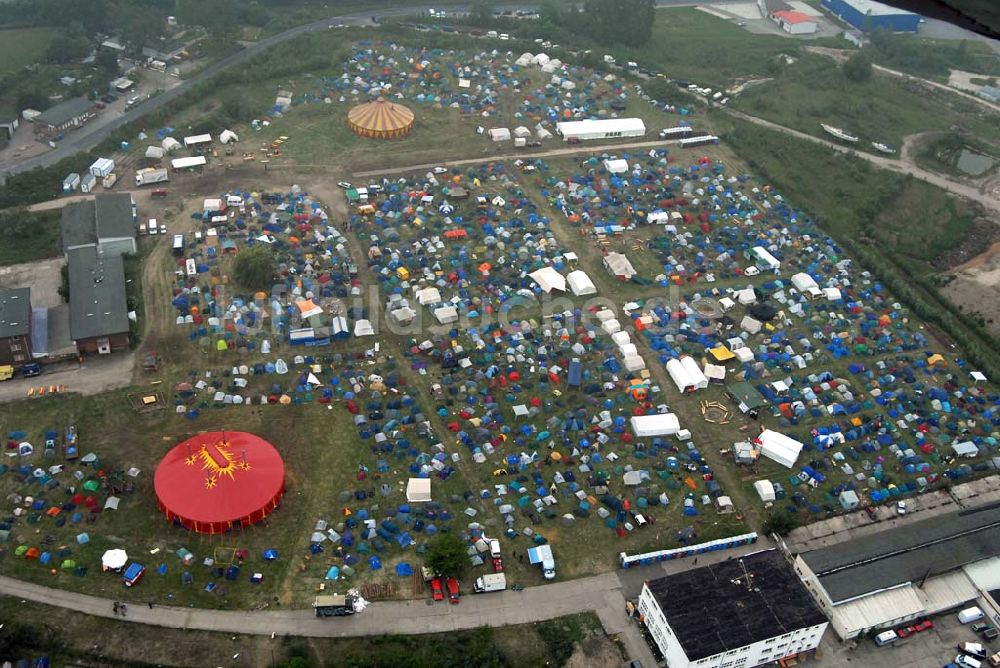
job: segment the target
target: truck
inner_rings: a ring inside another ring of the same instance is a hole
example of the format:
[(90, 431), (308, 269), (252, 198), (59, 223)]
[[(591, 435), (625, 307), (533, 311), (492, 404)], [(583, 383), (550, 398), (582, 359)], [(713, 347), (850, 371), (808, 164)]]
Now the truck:
[(550, 580), (555, 578), (555, 564), (550, 545), (547, 544), (528, 549), (529, 562), (534, 565), (539, 563), (542, 569), (544, 578)]
[(506, 589), (506, 581), (504, 573), (491, 573), (476, 578), (474, 582), (474, 592), (479, 593), (502, 591)]
[(334, 594), (330, 595), (319, 595), (315, 597), (313, 604), (314, 611), (317, 617), (335, 617), (353, 615), (355, 612), (354, 606), (355, 602), (355, 597), (348, 595), (343, 595)]
[(147, 168), (136, 171), (135, 179), (136, 186), (150, 185), (169, 181), (169, 177), (168, 170), (164, 168)]

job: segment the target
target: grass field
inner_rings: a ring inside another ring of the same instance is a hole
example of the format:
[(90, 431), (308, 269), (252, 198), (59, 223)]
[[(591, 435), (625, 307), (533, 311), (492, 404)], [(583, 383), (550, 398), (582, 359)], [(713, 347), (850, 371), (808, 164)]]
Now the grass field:
[(55, 32), (53, 28), (43, 27), (33, 27), (29, 28), (13, 28), (0, 30), (0, 77), (28, 65), (38, 61), (48, 46)]
[(533, 624), (416, 636), (383, 635), (378, 637), (338, 639), (326, 638), (295, 639), (288, 637), (245, 636), (186, 630), (176, 630), (97, 618), (39, 604), (23, 605), (10, 597), (0, 597), (0, 617), (6, 620), (0, 633), (0, 655), (14, 660), (48, 655), (52, 665), (112, 665), (130, 668), (150, 666), (191, 666), (196, 655), (198, 665), (293, 666), (347, 666), (353, 668), (384, 666), (414, 667), (425, 666), (479, 666), (493, 668), (521, 666), (564, 665), (575, 650), (578, 658), (600, 661), (614, 655), (615, 647), (604, 636), (598, 618), (590, 612)]
[(60, 225), (61, 214), (58, 210), (30, 213), (22, 209), (11, 209), (0, 212), (0, 266), (10, 265), (59, 256), (61, 254)]

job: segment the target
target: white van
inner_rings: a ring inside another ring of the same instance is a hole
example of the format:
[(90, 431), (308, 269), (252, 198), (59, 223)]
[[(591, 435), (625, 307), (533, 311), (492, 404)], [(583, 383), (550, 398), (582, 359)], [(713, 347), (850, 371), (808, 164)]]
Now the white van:
[(880, 647), (893, 644), (898, 638), (896, 632), (892, 630), (887, 630), (875, 636), (875, 644)]
[(958, 614), (958, 619), (963, 625), (983, 619), (984, 615), (983, 611), (978, 606), (974, 606), (961, 610)]

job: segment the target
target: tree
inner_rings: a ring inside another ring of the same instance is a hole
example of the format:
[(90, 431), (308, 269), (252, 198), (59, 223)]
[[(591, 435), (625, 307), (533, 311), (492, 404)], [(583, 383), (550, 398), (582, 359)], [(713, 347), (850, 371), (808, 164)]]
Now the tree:
[(655, 15), (655, 5), (653, 0), (587, 0), (582, 18), (583, 24), (594, 39), (605, 44), (621, 43), (635, 46), (647, 43), (651, 37)]
[(471, 24), (482, 26), (489, 25), (493, 20), (493, 3), (489, 0), (475, 0), (471, 7), (469, 19)]
[(239, 252), (236, 257), (233, 268), (233, 277), (237, 284), (247, 289), (255, 291), (268, 291), (272, 286), (277, 270), (276, 262), (269, 248), (264, 244), (257, 244)]
[(99, 70), (110, 77), (118, 76), (119, 72), (119, 67), (117, 53), (112, 49), (101, 47), (96, 54), (94, 64)]
[(762, 531), (766, 534), (777, 534), (781, 536), (785, 536), (798, 526), (798, 518), (786, 511), (780, 510), (770, 514), (762, 527)]
[(440, 534), (440, 536), (430, 545), (425, 558), (425, 563), (435, 574), (457, 577), (468, 567), (468, 557), (466, 544), (458, 535), (450, 533)]
[(45, 53), (45, 60), (58, 64), (64, 64), (82, 59), (87, 56), (90, 48), (88, 40), (84, 37), (64, 33), (53, 38)]
[(865, 53), (859, 51), (848, 59), (842, 66), (843, 73), (849, 80), (857, 82), (863, 82), (869, 80), (872, 75), (872, 65), (870, 60)]

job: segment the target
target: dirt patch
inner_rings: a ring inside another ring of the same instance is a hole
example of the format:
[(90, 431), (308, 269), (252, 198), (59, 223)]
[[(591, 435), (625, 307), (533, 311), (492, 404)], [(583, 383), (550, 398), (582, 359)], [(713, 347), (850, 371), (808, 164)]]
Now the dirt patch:
[(623, 661), (621, 650), (609, 637), (603, 634), (596, 633), (589, 636), (575, 646), (574, 652), (565, 664), (565, 668), (589, 668), (593, 666), (611, 666), (620, 665)]
[(955, 278), (941, 290), (943, 295), (966, 312), (980, 314), (984, 319), (987, 329), (995, 335), (1000, 334), (1000, 291), (996, 290), (1000, 282), (1000, 241), (995, 241), (987, 250), (953, 269)]
[(995, 253), (996, 242), (1000, 240), (1000, 227), (992, 221), (983, 217), (977, 217), (960, 245), (940, 255), (932, 261), (932, 265), (939, 270), (959, 270), (980, 258), (990, 253)]

